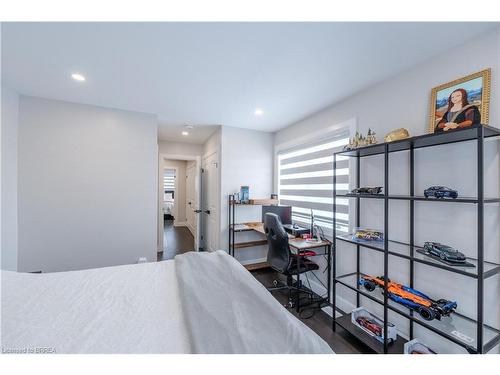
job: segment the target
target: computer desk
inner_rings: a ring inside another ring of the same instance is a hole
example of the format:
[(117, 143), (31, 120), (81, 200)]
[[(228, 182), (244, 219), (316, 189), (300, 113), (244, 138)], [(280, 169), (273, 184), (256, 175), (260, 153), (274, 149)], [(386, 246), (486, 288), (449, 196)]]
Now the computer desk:
[[(313, 256), (326, 256), (327, 260), (327, 297), (324, 297), (320, 300), (316, 300), (312, 303), (318, 303), (320, 304), (326, 302), (330, 305), (331, 283), (331, 254), (332, 242), (328, 240), (324, 240), (317, 242), (311, 242), (299, 237), (288, 234), (289, 240), (290, 251), (295, 254), (299, 254), (308, 250), (318, 249), (322, 249), (323, 253), (317, 253)], [(261, 234), (265, 234), (263, 223), (259, 222), (244, 223), (243, 225), (249, 228), (245, 230), (253, 230)], [(297, 293), (296, 308), (298, 313), (300, 309), (300, 293)], [(297, 270), (299, 270), (301, 257), (297, 256)], [(297, 274), (297, 285), (300, 285), (300, 274)], [(303, 307), (310, 304), (306, 304)]]
[[(316, 242), (311, 242), (299, 237), (289, 239), (289, 244), (291, 252), (297, 254), (310, 250), (323, 249), (321, 253), (315, 251), (315, 256), (326, 256), (327, 260), (327, 296), (301, 306), (303, 307), (317, 303), (320, 305), (325, 302), (329, 305), (331, 304), (330, 300), (331, 288), (331, 254), (332, 242), (328, 240), (323, 240)], [(300, 310), (300, 293), (297, 293), (296, 308), (298, 313)], [(301, 256), (297, 256), (297, 270), (301, 269), (300, 268)], [(300, 274), (297, 274), (297, 284), (300, 288)]]

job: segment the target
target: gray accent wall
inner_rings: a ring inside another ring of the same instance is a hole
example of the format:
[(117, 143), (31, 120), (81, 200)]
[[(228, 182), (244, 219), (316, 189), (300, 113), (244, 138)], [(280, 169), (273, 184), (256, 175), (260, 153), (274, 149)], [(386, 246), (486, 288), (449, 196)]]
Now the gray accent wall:
[(19, 95), (12, 90), (2, 84), (1, 89), (1, 268), (6, 270), (17, 271), (18, 255), (17, 194), (18, 183), (17, 180), (17, 167), (18, 119)]
[(19, 228), (19, 271), (41, 271), (45, 272), (73, 270), (136, 263), (140, 257), (146, 257), (148, 261), (156, 261), (156, 245), (158, 177), (157, 119), (155, 115), (110, 109), (86, 105), (22, 96), (19, 105), (19, 154), (18, 176)]

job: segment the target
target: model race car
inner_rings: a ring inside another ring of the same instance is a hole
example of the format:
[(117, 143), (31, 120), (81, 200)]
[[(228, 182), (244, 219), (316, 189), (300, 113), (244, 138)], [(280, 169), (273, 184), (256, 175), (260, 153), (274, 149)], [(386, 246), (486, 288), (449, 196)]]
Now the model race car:
[(382, 191), (382, 187), (378, 186), (379, 187), (363, 187), (357, 188), (351, 191), (350, 194), (357, 195), (377, 195), (381, 193)]
[(361, 326), (365, 328), (374, 334), (379, 337), (382, 337), (383, 332), (383, 328), (378, 324), (377, 324), (375, 320), (369, 318), (363, 317), (358, 317), (357, 319), (356, 317), (356, 322)]
[(379, 231), (368, 229), (357, 229), (353, 235), (353, 240), (372, 241), (383, 241), (383, 233)]
[(433, 186), (426, 189), (425, 188), (424, 194), (425, 198), (434, 197), (439, 199), (446, 198), (451, 198), (456, 199), (458, 196), (458, 192), (455, 190), (442, 186)]
[(424, 242), (424, 249), (427, 255), (433, 255), (438, 257), (443, 260), (455, 263), (465, 263), (466, 259), (465, 255), (452, 247), (435, 242)]
[[(403, 285), (388, 280), (388, 298), (402, 305), (419, 313), (422, 318), (428, 321), (435, 319), (440, 320), (442, 316), (449, 316), (457, 307), (457, 303), (443, 299), (440, 299), (436, 301), (419, 291)], [(365, 275), (359, 279), (358, 284), (365, 287), (365, 289), (371, 292), (375, 290), (377, 286), (382, 289), (384, 289), (385, 285), (384, 277), (376, 277)]]

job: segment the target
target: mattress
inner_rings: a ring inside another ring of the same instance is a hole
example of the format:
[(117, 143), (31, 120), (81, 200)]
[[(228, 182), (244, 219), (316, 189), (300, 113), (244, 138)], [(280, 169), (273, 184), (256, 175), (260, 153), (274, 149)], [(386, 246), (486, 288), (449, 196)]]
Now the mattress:
[(39, 274), (19, 273), (2, 271), (2, 349), (16, 351), (40, 349), (58, 353), (189, 353), (191, 350), (180, 304), (174, 260), (160, 262), (118, 266), (78, 271)]
[(18, 353), (38, 351), (54, 353), (332, 353), (330, 347), (316, 334), (288, 311), (237, 261), (222, 251), (211, 253), (189, 252), (167, 261), (110, 267), (78, 271), (37, 274), (2, 271), (2, 330), (1, 335), (3, 352)]
[(163, 204), (163, 212), (164, 214), (173, 215), (174, 203), (173, 199), (172, 201), (164, 201)]

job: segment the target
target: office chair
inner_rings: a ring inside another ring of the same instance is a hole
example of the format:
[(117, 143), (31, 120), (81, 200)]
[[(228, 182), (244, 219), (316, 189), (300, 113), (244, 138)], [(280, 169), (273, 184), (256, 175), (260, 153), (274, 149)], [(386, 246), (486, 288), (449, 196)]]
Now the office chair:
[(319, 266), (315, 263), (301, 255), (300, 263), (300, 267), (297, 269), (297, 255), (291, 253), (288, 240), (288, 236), (283, 227), (280, 218), (276, 214), (270, 213), (266, 213), (264, 219), (264, 229), (268, 243), (268, 248), (267, 261), (272, 269), (287, 277), (287, 281), (286, 285), (282, 285), (276, 280), (273, 281), (273, 287), (267, 289), (270, 291), (283, 290), (288, 290), (288, 295), (289, 299), (288, 306), (293, 308), (294, 304), (292, 297), (292, 291), (296, 291), (298, 299), (301, 292), (313, 295), (312, 292), (304, 289), (299, 285), (293, 285), (293, 276), (299, 274), (319, 269)]

